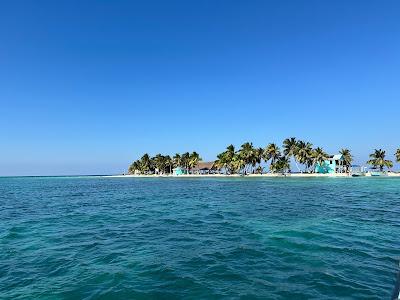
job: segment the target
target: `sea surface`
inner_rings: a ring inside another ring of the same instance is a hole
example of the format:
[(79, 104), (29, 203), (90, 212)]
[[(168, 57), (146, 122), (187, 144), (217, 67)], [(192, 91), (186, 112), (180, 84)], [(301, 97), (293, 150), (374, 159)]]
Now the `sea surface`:
[(0, 299), (341, 299), (390, 299), (399, 269), (400, 249), (400, 178), (191, 178), (112, 178), (90, 177), (2, 177), (0, 181)]

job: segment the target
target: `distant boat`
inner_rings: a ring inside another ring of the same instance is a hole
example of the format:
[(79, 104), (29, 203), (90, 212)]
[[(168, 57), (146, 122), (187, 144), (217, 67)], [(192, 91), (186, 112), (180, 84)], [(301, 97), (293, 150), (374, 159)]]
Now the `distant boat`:
[(372, 170), (374, 171), (369, 171), (371, 177), (372, 176), (376, 177), (379, 176), (388, 176), (386, 172), (382, 171), (376, 171)]
[(365, 176), (364, 168), (358, 165), (352, 165), (350, 168), (350, 173), (352, 177), (356, 177)]

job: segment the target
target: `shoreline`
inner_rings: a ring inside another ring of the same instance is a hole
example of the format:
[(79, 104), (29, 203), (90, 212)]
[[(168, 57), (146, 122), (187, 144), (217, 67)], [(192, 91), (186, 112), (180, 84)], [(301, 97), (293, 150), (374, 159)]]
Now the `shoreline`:
[[(107, 178), (256, 178), (260, 177), (275, 178), (293, 178), (319, 178), (323, 177), (336, 178), (353, 178), (350, 174), (344, 173), (330, 174), (308, 173), (297, 173), (285, 174), (268, 173), (264, 174), (250, 174), (243, 176), (244, 175), (234, 174), (229, 175), (223, 174), (195, 174), (173, 175), (160, 175), (156, 174), (146, 175), (122, 175), (124, 174), (116, 175), (112, 175), (100, 176)], [(389, 172), (386, 176), (378, 176), (381, 177), (400, 177), (400, 173)], [(360, 176), (361, 177), (374, 177), (370, 175)]]

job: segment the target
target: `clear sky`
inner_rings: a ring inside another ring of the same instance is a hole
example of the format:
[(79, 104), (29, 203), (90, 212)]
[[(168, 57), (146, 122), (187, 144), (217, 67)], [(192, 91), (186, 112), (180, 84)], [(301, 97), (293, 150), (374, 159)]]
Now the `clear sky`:
[(249, 140), (259, 147), (271, 142), (281, 143), (284, 138), (292, 136), (309, 141), (333, 154), (343, 147), (351, 148), (357, 162), (364, 163), (374, 148), (385, 148), (392, 160), (396, 148), (400, 147), (400, 1), (319, 1), (99, 1), (0, 1), (0, 175), (106, 174), (123, 172), (131, 162), (145, 152), (170, 154), (196, 150), (206, 160), (211, 160), (230, 143), (237, 146)]

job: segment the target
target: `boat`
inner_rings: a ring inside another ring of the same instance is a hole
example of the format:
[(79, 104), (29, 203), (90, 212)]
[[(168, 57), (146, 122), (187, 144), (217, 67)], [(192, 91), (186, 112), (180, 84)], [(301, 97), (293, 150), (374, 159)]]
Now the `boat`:
[(352, 165), (350, 168), (350, 173), (352, 177), (356, 177), (365, 176), (365, 174), (364, 167), (362, 167), (358, 165)]
[(378, 177), (384, 176), (388, 176), (387, 173), (382, 171), (383, 172), (379, 171), (370, 171), (370, 175), (375, 177), (380, 176)]
[(387, 172), (379, 170), (380, 169), (375, 168), (371, 168), (368, 172), (369, 177), (370, 176), (377, 177), (388, 176)]
[(353, 177), (357, 177), (364, 176), (364, 174), (360, 173), (354, 173), (350, 175)]

